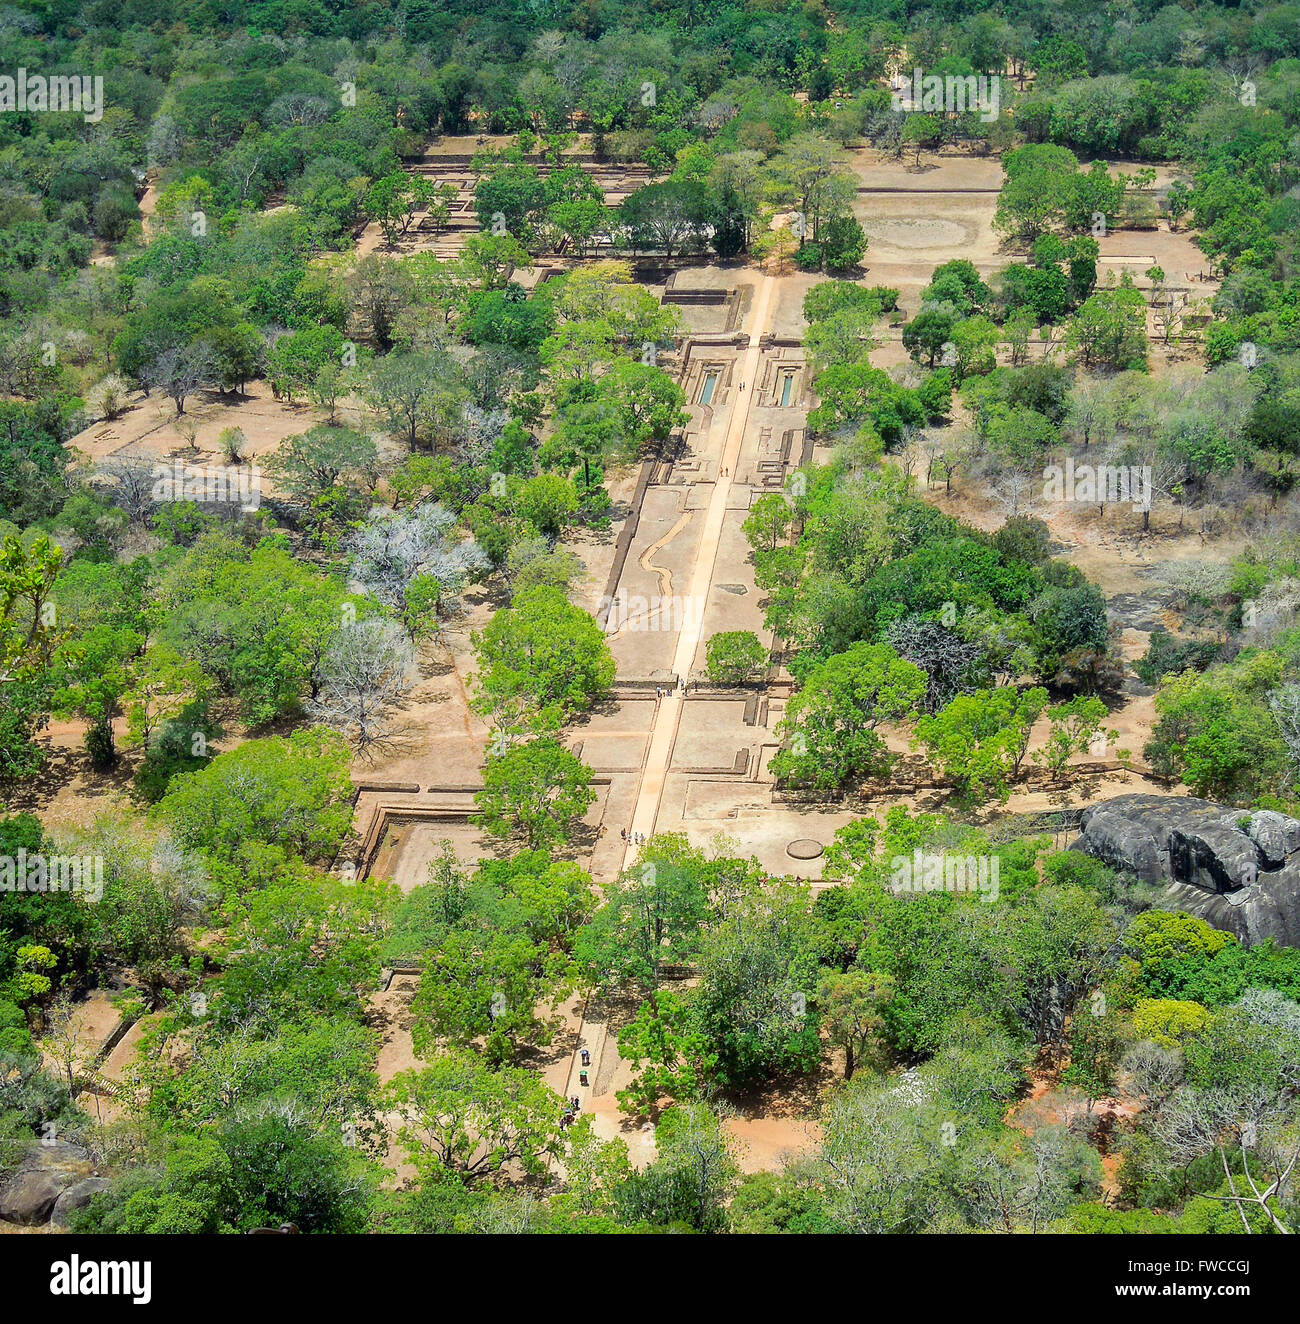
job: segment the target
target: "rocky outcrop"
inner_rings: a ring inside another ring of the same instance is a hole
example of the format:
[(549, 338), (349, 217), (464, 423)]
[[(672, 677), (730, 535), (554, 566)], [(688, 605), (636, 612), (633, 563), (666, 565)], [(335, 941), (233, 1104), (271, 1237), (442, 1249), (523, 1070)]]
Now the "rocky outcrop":
[(1300, 820), (1270, 811), (1247, 812), (1196, 798), (1139, 794), (1120, 796), (1083, 811), (1080, 838), (1071, 846), (1151, 884), (1166, 884), (1166, 905), (1196, 914), (1248, 946), (1270, 938), (1285, 946), (1300, 946)]
[(68, 1228), (70, 1214), (87, 1206), (94, 1195), (106, 1190), (110, 1187), (111, 1183), (106, 1177), (88, 1177), (65, 1189), (59, 1196), (51, 1212), (50, 1221), (55, 1227)]
[(92, 1170), (87, 1151), (69, 1143), (58, 1141), (52, 1144), (38, 1143), (33, 1145), (13, 1174), (0, 1185), (0, 1220), (25, 1226), (36, 1226), (48, 1222), (61, 1197), (69, 1190), (85, 1182)]

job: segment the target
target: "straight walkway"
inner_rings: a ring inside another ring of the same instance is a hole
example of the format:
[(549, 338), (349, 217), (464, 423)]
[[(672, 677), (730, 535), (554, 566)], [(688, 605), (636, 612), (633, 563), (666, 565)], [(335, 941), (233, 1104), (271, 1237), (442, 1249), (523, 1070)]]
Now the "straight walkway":
[[(700, 539), (672, 668), (684, 686), (692, 671), (703, 632), (704, 620), (733, 482), (753, 408), (762, 354), (760, 338), (769, 329), (777, 277), (763, 275), (757, 288), (749, 328), (750, 341), (735, 374), (735, 381), (747, 383), (745, 392), (736, 391)], [(666, 776), (670, 768), (684, 701), (682, 687), (658, 701), (624, 859), (624, 869), (635, 861), (639, 850), (631, 838), (638, 832), (649, 838), (656, 830)]]

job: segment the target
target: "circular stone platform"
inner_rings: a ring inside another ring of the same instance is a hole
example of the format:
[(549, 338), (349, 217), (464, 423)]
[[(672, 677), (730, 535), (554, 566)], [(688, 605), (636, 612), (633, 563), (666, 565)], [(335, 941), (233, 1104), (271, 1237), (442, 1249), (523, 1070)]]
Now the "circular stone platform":
[(796, 859), (803, 860), (811, 860), (817, 858), (823, 854), (824, 848), (822, 844), (812, 839), (798, 839), (789, 843), (787, 847), (787, 854)]

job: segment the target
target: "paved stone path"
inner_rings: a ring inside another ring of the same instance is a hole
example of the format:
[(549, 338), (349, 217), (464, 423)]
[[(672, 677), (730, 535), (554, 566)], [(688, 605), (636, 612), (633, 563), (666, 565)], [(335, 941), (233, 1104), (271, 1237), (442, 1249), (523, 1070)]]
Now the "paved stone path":
[[(702, 636), (705, 613), (731, 491), (757, 391), (762, 350), (760, 340), (769, 327), (778, 278), (764, 274), (757, 287), (749, 325), (750, 342), (734, 374), (737, 387), (712, 487), (687, 597), (672, 669), (684, 684), (690, 676)], [(639, 852), (632, 838), (639, 832), (649, 838), (656, 829), (665, 780), (671, 763), (684, 701), (681, 687), (658, 700), (624, 858), (624, 869), (634, 862)], [(743, 393), (737, 389), (740, 381), (747, 383)]]
[[(673, 669), (683, 683), (691, 674), (702, 637), (705, 609), (712, 585), (727, 510), (755, 399), (762, 354), (760, 338), (769, 329), (778, 278), (764, 274), (756, 288), (750, 321), (750, 341), (733, 374), (737, 387), (723, 437), (683, 614), (683, 622), (673, 660)], [(637, 831), (648, 837), (655, 832), (666, 777), (672, 761), (684, 700), (680, 689), (657, 701), (623, 865), (627, 869), (639, 854), (632, 838)], [(567, 1079), (565, 1098), (579, 1097), (582, 1112), (590, 1111), (606, 1048), (617, 1053), (616, 1043), (610, 1043), (603, 1010), (589, 1004), (583, 1013)], [(643, 556), (643, 564), (687, 522), (685, 516)], [(654, 1153), (652, 1135), (644, 1139), (642, 1162)], [(585, 1047), (590, 1052), (590, 1066), (582, 1068), (580, 1051)], [(582, 1070), (587, 1070), (587, 1087), (580, 1084)], [(740, 381), (747, 383), (743, 393), (737, 389)]]

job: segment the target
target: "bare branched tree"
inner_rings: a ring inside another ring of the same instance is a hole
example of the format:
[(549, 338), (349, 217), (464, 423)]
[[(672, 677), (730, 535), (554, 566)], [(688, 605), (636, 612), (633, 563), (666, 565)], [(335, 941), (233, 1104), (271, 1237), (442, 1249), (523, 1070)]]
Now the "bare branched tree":
[(310, 706), (313, 715), (345, 736), (360, 752), (372, 751), (378, 745), (390, 745), (396, 737), (392, 711), (408, 689), (414, 651), (401, 628), (395, 622), (372, 618), (343, 624), (335, 633), (323, 659), (319, 698)]
[(1274, 690), (1268, 695), (1268, 702), (1291, 761), (1293, 768), (1300, 769), (1300, 684), (1291, 683)]
[(1146, 1099), (1146, 1110), (1149, 1115), (1154, 1115), (1184, 1079), (1184, 1064), (1182, 1054), (1178, 1049), (1164, 1047), (1148, 1040), (1143, 1040), (1133, 1045), (1126, 1053), (1121, 1062), (1121, 1071), (1129, 1079), (1131, 1092)]
[(109, 500), (126, 514), (130, 523), (142, 528), (147, 527), (155, 505), (153, 495), (155, 476), (153, 463), (140, 457), (120, 456), (106, 459), (97, 465), (93, 477), (107, 482)]
[(993, 500), (1008, 518), (1017, 516), (1032, 509), (1036, 503), (1035, 498), (1042, 488), (1042, 480), (1019, 469), (1010, 469), (1003, 472), (989, 487), (989, 493)]
[(1208, 1153), (1218, 1154), (1228, 1194), (1207, 1194), (1207, 1198), (1236, 1207), (1245, 1233), (1253, 1231), (1247, 1214), (1252, 1208), (1263, 1213), (1277, 1233), (1288, 1234), (1292, 1231), (1279, 1212), (1292, 1200), (1294, 1175), (1300, 1155), (1300, 1130), (1292, 1092), (1275, 1086), (1257, 1085), (1251, 1087), (1196, 1089), (1184, 1087), (1177, 1091), (1157, 1117), (1152, 1130), (1177, 1162), (1185, 1164)]
[(178, 416), (184, 414), (186, 400), (201, 388), (215, 383), (220, 376), (214, 352), (206, 341), (197, 341), (189, 345), (170, 348), (158, 355), (140, 374), (146, 389), (160, 389), (174, 402)]
[(913, 616), (889, 625), (886, 632), (887, 641), (899, 655), (925, 671), (928, 683), (925, 704), (927, 712), (935, 712), (959, 693), (966, 693), (976, 689), (983, 651), (977, 643), (964, 639), (937, 622)]
[(472, 575), (489, 567), (488, 557), (475, 541), (454, 541), (455, 516), (438, 503), (430, 503), (408, 511), (392, 513), (378, 509), (353, 536), (348, 547), (353, 555), (352, 572), (361, 586), (379, 601), (399, 612), (404, 607), (406, 587), (415, 575), (430, 574), (439, 582), (441, 607), (447, 611)]

